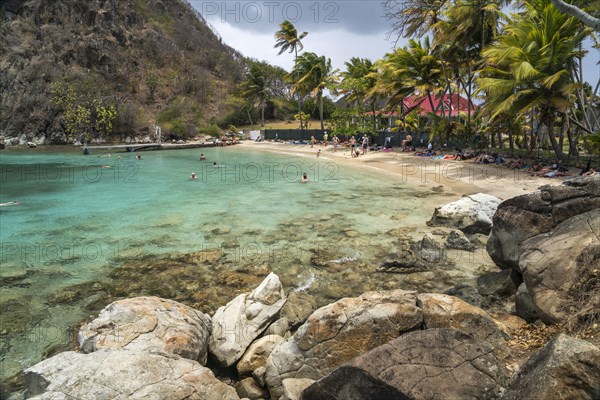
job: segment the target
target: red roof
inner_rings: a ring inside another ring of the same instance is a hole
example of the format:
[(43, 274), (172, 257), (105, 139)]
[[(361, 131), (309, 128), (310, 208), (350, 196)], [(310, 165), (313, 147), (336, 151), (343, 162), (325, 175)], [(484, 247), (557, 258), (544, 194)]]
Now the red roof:
[[(431, 96), (433, 107), (432, 109), (428, 96), (410, 96), (404, 99), (404, 111), (406, 114), (418, 109), (419, 115), (424, 116), (431, 113), (436, 110), (435, 114), (440, 117), (444, 115), (448, 116), (451, 111), (451, 116), (457, 116), (459, 112), (464, 113), (469, 112), (468, 105), (469, 104), (468, 100), (456, 94), (445, 94), (444, 96), (434, 95)], [(399, 111), (386, 112), (376, 111), (375, 114), (385, 117), (396, 116), (400, 115)], [(478, 107), (472, 103), (471, 104), (470, 112), (472, 115)], [(367, 112), (368, 115), (373, 115), (373, 112)], [(439, 105), (441, 101), (443, 101), (443, 105)], [(442, 106), (444, 110), (442, 112)]]

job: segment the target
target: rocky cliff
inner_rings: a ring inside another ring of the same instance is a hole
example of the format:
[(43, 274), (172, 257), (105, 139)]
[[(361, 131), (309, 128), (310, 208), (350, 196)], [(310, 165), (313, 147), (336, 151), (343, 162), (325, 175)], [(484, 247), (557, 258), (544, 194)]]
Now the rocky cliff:
[(241, 56), (234, 50), (221, 42), (202, 18), (185, 0), (8, 0), (0, 2), (0, 135), (6, 136), (8, 144), (29, 141), (40, 143), (65, 143), (82, 138), (114, 138), (149, 134), (155, 122), (162, 126), (164, 136), (182, 137), (192, 135), (210, 125), (224, 110), (224, 100), (241, 77)]

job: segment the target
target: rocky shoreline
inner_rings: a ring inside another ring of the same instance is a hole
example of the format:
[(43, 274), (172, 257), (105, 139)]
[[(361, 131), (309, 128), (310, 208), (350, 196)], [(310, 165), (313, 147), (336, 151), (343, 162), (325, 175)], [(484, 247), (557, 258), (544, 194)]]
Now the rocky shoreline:
[[(511, 399), (524, 398), (552, 399), (557, 397), (591, 399), (600, 397), (600, 351), (598, 341), (597, 283), (600, 227), (600, 178), (575, 178), (560, 186), (546, 186), (533, 193), (496, 203), (486, 196), (470, 196), (436, 210), (429, 225), (454, 227), (445, 233), (443, 244), (438, 235), (427, 234), (420, 243), (412, 243), (402, 257), (381, 264), (385, 272), (406, 273), (433, 265), (443, 265), (449, 248), (472, 250), (477, 245), (469, 240), (490, 233), (486, 251), (503, 270), (481, 274), (476, 287), (458, 286), (447, 294), (425, 293), (401, 289), (379, 290), (339, 300), (318, 308), (310, 295), (299, 290), (286, 293), (277, 275), (270, 273), (251, 293), (242, 293), (210, 315), (171, 300), (148, 296), (121, 300), (108, 305), (97, 318), (85, 324), (78, 333), (79, 352), (63, 352), (25, 370), (26, 393), (12, 396), (39, 399), (78, 398), (110, 398), (219, 399), (373, 399), (436, 398)], [(589, 341), (559, 333), (535, 352), (518, 353), (513, 344), (523, 328), (578, 323), (586, 324)]]

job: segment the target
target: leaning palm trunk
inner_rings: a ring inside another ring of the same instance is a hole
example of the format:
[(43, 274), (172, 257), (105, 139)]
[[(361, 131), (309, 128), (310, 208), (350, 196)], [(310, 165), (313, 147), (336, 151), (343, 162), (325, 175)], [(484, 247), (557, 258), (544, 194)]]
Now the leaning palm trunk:
[(321, 130), (324, 130), (324, 120), (323, 101), (323, 94), (322, 90), (320, 91), (319, 91), (317, 95), (319, 102), (319, 114), (320, 120)]
[(559, 161), (563, 161), (564, 157), (564, 154), (561, 147), (560, 147), (558, 142), (554, 133), (554, 115), (550, 114), (547, 118), (547, 130), (551, 145), (555, 153), (555, 154)]

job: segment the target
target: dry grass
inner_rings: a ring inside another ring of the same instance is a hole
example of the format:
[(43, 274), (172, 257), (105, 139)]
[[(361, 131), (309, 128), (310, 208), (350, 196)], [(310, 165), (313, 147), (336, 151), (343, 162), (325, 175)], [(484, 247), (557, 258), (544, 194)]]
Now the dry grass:
[(595, 244), (588, 247), (577, 260), (577, 264), (582, 267), (578, 279), (571, 288), (568, 293), (571, 300), (564, 308), (569, 317), (566, 324), (566, 330), (571, 334), (577, 337), (599, 340), (600, 332), (600, 244)]

